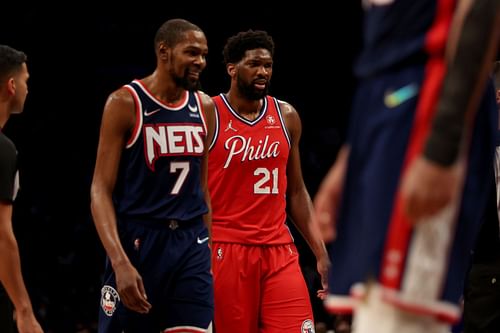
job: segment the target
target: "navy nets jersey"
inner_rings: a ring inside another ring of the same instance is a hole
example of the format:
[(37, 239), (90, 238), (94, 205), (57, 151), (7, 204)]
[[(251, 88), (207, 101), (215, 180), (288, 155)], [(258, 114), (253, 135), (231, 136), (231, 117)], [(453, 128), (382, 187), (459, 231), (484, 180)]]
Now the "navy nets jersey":
[(364, 0), (363, 50), (355, 66), (355, 71), (358, 77), (365, 77), (393, 69), (397, 69), (410, 64), (425, 63), (430, 55), (442, 56), (447, 38), (449, 25), (455, 6), (455, 0)]
[(167, 105), (153, 96), (139, 80), (135, 80), (124, 87), (133, 95), (136, 107), (136, 122), (135, 127), (123, 153), (114, 194), (114, 202), (118, 216), (154, 219), (166, 219), (187, 220), (208, 212), (201, 186), (201, 168), (206, 136), (206, 125), (199, 93), (186, 91), (180, 102), (175, 105)]

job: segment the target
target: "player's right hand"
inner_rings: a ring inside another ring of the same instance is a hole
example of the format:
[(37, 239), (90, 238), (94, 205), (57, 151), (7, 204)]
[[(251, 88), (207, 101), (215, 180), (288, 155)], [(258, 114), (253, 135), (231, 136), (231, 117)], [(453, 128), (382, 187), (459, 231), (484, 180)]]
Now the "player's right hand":
[(412, 224), (416, 223), (434, 215), (448, 205), (452, 199), (458, 195), (458, 190), (461, 183), (460, 178), (462, 171), (461, 164), (455, 163), (454, 165), (445, 167), (426, 159), (424, 156), (419, 156), (409, 166), (403, 177), (401, 188), (404, 208), (406, 214)]
[(135, 268), (129, 263), (124, 263), (114, 268), (118, 293), (122, 302), (129, 309), (144, 314), (148, 313), (152, 306), (147, 300), (147, 297), (143, 283), (142, 278)]

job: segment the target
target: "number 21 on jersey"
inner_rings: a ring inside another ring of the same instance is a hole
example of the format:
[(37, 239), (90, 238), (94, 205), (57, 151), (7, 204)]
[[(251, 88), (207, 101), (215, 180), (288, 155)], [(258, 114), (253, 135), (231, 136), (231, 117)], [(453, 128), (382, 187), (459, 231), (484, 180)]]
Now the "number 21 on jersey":
[(271, 170), (261, 167), (254, 170), (254, 176), (258, 176), (258, 180), (254, 183), (254, 194), (278, 194), (278, 167)]

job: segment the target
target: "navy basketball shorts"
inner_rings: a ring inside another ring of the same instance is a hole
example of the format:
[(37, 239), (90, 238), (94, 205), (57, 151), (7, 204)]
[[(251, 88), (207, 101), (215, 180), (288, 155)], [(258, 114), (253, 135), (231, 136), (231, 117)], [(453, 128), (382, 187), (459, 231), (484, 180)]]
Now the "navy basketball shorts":
[(213, 280), (211, 270), (211, 253), (208, 240), (208, 231), (201, 216), (189, 221), (180, 221), (152, 222), (124, 220), (119, 222), (120, 239), (124, 248), (132, 263), (142, 277), (148, 299), (152, 306), (149, 314), (142, 314), (129, 310), (121, 303), (117, 291), (114, 273), (108, 258), (106, 265), (101, 292), (98, 333), (112, 333), (133, 332), (142, 333), (175, 332), (180, 329), (196, 332), (205, 332), (213, 318)]

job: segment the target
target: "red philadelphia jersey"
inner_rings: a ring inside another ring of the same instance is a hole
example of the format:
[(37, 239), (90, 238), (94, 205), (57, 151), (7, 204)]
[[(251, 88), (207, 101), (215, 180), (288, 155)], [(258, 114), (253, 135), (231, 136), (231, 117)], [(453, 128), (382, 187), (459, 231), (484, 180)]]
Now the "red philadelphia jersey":
[(211, 197), (213, 238), (213, 242), (226, 242), (246, 244), (283, 244), (292, 242), (291, 235), (285, 223), (286, 215), (287, 162), (290, 148), (290, 141), (277, 99), (267, 96), (263, 99), (263, 105), (259, 116), (251, 121), (241, 116), (233, 109), (224, 95), (213, 97), (216, 107), (216, 126), (214, 138), (211, 144), (208, 162), (208, 184)]

